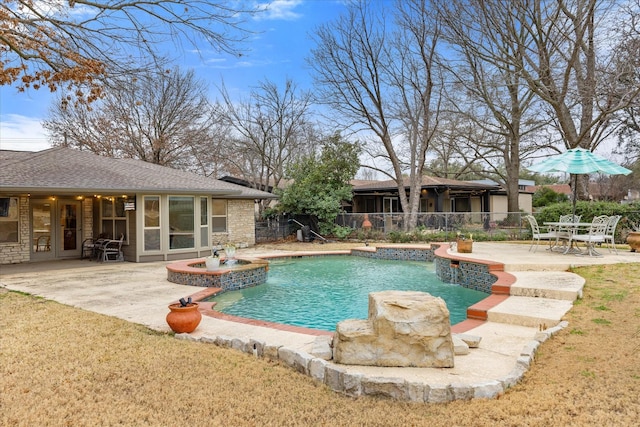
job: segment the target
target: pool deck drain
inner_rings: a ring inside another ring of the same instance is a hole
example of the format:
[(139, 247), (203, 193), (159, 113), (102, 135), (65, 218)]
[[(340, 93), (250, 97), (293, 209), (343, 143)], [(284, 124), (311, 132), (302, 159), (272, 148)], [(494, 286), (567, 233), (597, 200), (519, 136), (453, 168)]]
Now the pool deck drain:
[[(528, 252), (529, 245), (476, 242), (469, 258), (504, 262), (505, 270), (517, 277), (510, 293), (498, 303), (487, 308), (488, 321), (467, 320), (468, 333), (483, 337), (479, 348), (472, 349), (468, 355), (455, 357), (455, 368), (389, 368), (337, 365), (312, 355), (320, 350), (327, 337), (240, 323), (206, 316), (193, 334), (184, 334), (179, 338), (206, 341), (251, 353), (254, 345), (260, 345), (261, 356), (275, 358), (323, 382), (333, 389), (352, 395), (373, 394), (404, 400), (431, 402), (442, 402), (459, 399), (496, 397), (518, 381), (532, 362), (537, 346), (565, 326), (566, 322), (559, 323), (576, 296), (580, 295), (584, 281), (571, 273), (561, 273), (574, 266), (640, 262), (640, 254), (620, 251), (618, 255), (605, 253), (601, 258), (578, 257), (539, 250), (535, 253)], [(71, 260), (0, 266), (0, 285), (8, 289), (25, 292), (69, 305), (135, 322), (160, 331), (170, 331), (165, 321), (169, 303), (187, 295), (198, 293), (202, 288), (169, 283), (166, 279), (166, 262), (139, 264), (125, 263), (103, 264), (88, 261)], [(262, 251), (252, 248), (238, 252), (253, 256), (297, 254), (301, 252)], [(450, 254), (463, 258), (465, 254)]]

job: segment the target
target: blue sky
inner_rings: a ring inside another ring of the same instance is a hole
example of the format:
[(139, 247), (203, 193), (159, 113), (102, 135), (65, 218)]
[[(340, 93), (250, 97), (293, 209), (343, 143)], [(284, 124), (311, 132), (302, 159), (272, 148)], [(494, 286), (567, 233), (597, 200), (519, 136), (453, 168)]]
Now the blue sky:
[[(245, 46), (247, 53), (238, 58), (205, 50), (198, 55), (189, 45), (176, 55), (175, 48), (171, 47), (173, 55), (181, 57), (175, 64), (185, 69), (193, 68), (199, 78), (209, 85), (211, 101), (219, 98), (216, 87), (223, 81), (230, 94), (235, 97), (243, 97), (261, 81), (267, 79), (281, 85), (288, 77), (297, 83), (300, 89), (311, 89), (312, 81), (305, 59), (313, 46), (309, 36), (315, 27), (334, 19), (345, 10), (344, 0), (276, 0), (271, 2), (268, 10), (245, 25), (254, 32)], [(0, 149), (35, 151), (50, 148), (40, 122), (45, 119), (54, 96), (46, 90), (18, 93), (14, 87), (0, 86)]]

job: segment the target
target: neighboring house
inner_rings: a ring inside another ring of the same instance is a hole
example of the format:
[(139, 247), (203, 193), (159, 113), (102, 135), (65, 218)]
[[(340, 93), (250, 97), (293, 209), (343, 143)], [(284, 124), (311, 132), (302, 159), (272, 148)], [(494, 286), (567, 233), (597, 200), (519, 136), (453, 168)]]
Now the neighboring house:
[[(479, 213), (506, 213), (506, 193), (498, 184), (481, 182), (463, 181), (427, 176), (422, 177), (419, 212), (430, 213), (448, 212)], [(374, 212), (391, 213), (401, 212), (397, 186), (394, 180), (380, 181), (358, 182), (354, 183), (352, 207), (351, 212), (356, 213), (370, 213)], [(531, 206), (531, 194), (521, 190), (521, 208), (525, 209)], [(409, 191), (408, 180), (406, 180), (406, 191)], [(503, 218), (492, 218), (498, 220)]]
[[(419, 212), (424, 213), (498, 213), (491, 220), (500, 220), (506, 218), (507, 206), (506, 192), (501, 186), (494, 182), (463, 181), (427, 176), (422, 177)], [(381, 213), (390, 214), (402, 212), (398, 195), (397, 183), (393, 180), (355, 180), (350, 181), (353, 188), (353, 201), (343, 204), (344, 210), (349, 213)], [(519, 202), (522, 210), (531, 212), (532, 206), (532, 193), (525, 190), (525, 181), (520, 188)], [(249, 187), (249, 183), (242, 179), (226, 176), (222, 180)], [(407, 178), (406, 183), (406, 190), (408, 195), (409, 187)], [(273, 191), (273, 186), (269, 186), (268, 191)]]
[(255, 226), (254, 205), (256, 200), (276, 198), (273, 194), (232, 184), (218, 180), (133, 159), (116, 159), (99, 156), (89, 152), (60, 147), (37, 152), (0, 151), (0, 264), (81, 257), (82, 243), (87, 238), (105, 237), (117, 239), (124, 235), (123, 249), (125, 260), (135, 262), (183, 259), (209, 255), (212, 245), (229, 242), (250, 245), (255, 244)]

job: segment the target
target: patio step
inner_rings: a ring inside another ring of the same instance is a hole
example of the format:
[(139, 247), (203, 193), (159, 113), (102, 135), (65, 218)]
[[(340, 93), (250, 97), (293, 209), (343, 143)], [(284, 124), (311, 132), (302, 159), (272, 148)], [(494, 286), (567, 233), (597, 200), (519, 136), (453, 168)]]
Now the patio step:
[(554, 271), (524, 271), (510, 273), (516, 277), (516, 282), (510, 286), (510, 295), (515, 296), (537, 297), (573, 301), (582, 297), (583, 289), (585, 283), (585, 279), (573, 273)]
[(545, 329), (559, 323), (567, 312), (572, 308), (572, 301), (546, 298), (521, 296), (510, 296), (487, 311), (487, 320), (491, 322), (503, 323)]

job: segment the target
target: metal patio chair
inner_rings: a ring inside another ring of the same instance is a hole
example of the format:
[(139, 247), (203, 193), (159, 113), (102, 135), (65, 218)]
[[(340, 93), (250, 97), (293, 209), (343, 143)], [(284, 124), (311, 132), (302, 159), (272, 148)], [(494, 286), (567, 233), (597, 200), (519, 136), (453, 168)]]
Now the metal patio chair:
[(540, 240), (548, 240), (551, 248), (552, 246), (552, 242), (555, 242), (557, 239), (557, 232), (549, 230), (545, 232), (541, 232), (541, 228), (538, 224), (537, 221), (533, 215), (526, 215), (525, 218), (529, 223), (531, 227), (532, 237), (531, 247), (530, 245), (529, 252), (533, 248), (534, 242), (536, 243), (534, 252), (536, 252)]
[(119, 240), (107, 240), (101, 245), (97, 247), (98, 255), (98, 260), (105, 262), (113, 262), (124, 261), (124, 256), (122, 250), (122, 246), (124, 238), (124, 233)]
[(613, 251), (617, 254), (618, 253), (617, 249), (615, 245), (615, 233), (618, 223), (621, 218), (621, 215), (611, 215), (608, 220), (607, 227), (605, 233), (605, 240), (608, 244), (609, 250), (611, 252), (613, 247)]

